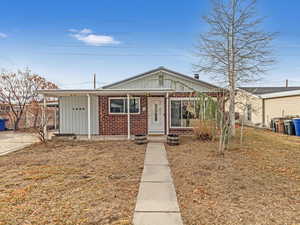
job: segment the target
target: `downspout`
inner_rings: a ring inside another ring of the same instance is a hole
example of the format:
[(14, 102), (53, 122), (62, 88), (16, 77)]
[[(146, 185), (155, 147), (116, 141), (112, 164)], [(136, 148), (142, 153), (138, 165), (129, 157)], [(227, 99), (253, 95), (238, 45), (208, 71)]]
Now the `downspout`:
[(128, 140), (130, 140), (130, 96), (131, 95), (127, 94), (127, 127), (128, 125), (127, 129), (128, 131), (127, 130), (128, 136)]
[(42, 114), (43, 130), (46, 140), (48, 139), (47, 127), (46, 114), (46, 109), (47, 105), (46, 102), (46, 98), (44, 94), (43, 97), (43, 110)]
[(166, 98), (166, 118), (167, 122), (166, 120), (167, 131), (166, 133), (168, 136), (169, 132), (169, 94), (167, 91)]
[(262, 98), (262, 123), (263, 127), (266, 127), (265, 120), (265, 100), (266, 99)]
[(91, 103), (90, 94), (87, 95), (88, 101), (88, 140), (91, 140)]
[(58, 124), (58, 132), (60, 135), (61, 131), (61, 97), (58, 97), (58, 107), (57, 111), (59, 112), (57, 112), (58, 118), (58, 122), (57, 120)]
[(54, 110), (54, 128), (56, 131), (57, 127), (57, 107), (55, 107)]

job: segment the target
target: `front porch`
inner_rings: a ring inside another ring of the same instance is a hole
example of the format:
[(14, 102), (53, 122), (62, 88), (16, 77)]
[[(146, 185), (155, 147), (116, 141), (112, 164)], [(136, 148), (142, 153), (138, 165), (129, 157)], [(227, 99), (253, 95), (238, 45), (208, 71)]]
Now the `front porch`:
[[(88, 90), (71, 90), (67, 91), (63, 90), (53, 90), (41, 91), (45, 98), (50, 97), (56, 97), (59, 99), (60, 113), (60, 128), (58, 133), (63, 134), (75, 134), (81, 140), (130, 140), (134, 134), (153, 134), (162, 135), (162, 137), (150, 137), (151, 140), (165, 139), (164, 135), (169, 134), (169, 114), (169, 95), (175, 91), (168, 89), (136, 90), (103, 90), (99, 89), (94, 91)], [(137, 111), (132, 112), (132, 100), (139, 98), (139, 101), (134, 101), (137, 106)], [(121, 99), (123, 99), (121, 106), (119, 104)], [(75, 125), (80, 122), (81, 127)], [(44, 114), (43, 118), (47, 117)], [(46, 103), (44, 107), (46, 110)]]

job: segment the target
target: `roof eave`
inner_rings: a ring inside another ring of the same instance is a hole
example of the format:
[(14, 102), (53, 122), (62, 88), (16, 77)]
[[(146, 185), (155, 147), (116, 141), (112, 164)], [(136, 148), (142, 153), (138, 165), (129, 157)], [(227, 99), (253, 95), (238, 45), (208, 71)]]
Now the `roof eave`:
[(91, 95), (100, 95), (98, 96), (105, 95), (117, 95), (136, 94), (148, 94), (146, 93), (155, 94), (161, 94), (173, 92), (175, 91), (172, 89), (95, 89), (97, 90), (91, 89), (60, 89), (58, 90), (38, 90), (38, 93), (47, 96), (59, 97), (62, 96), (85, 96), (90, 94)]
[(300, 95), (300, 90), (296, 90), (294, 91), (288, 91), (280, 92), (265, 94), (261, 94), (260, 97), (264, 99), (276, 98), (285, 97), (289, 97), (296, 96)]

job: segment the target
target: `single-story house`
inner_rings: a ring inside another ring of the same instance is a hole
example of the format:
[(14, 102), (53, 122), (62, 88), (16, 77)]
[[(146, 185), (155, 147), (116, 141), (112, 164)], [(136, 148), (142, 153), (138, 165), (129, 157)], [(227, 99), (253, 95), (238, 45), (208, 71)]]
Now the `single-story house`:
[(236, 110), (246, 122), (246, 123), (266, 127), (270, 127), (270, 123), (273, 118), (287, 117), (289, 116), (294, 117), (292, 116), (299, 117), (300, 115), (300, 87), (240, 87), (237, 93), (237, 97), (236, 98), (238, 103), (236, 109)]
[(40, 93), (47, 97), (57, 97), (59, 102), (59, 133), (65, 134), (88, 135), (89, 138), (94, 135), (124, 135), (129, 138), (133, 135), (139, 134), (156, 135), (163, 135), (171, 133), (184, 134), (190, 134), (192, 130), (190, 123), (190, 113), (187, 112), (187, 108), (196, 92), (206, 93), (212, 96), (218, 96), (219, 87), (200, 80), (197, 74), (193, 77), (189, 76), (167, 69), (163, 67), (158, 68), (97, 89), (81, 90), (41, 90)]

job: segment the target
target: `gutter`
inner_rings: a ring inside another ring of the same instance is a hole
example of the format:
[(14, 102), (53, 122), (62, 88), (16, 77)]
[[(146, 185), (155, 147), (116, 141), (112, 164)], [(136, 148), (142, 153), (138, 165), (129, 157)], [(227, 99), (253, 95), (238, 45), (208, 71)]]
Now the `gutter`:
[(96, 90), (92, 89), (56, 89), (54, 90), (38, 90), (38, 93), (50, 96), (53, 95), (55, 96), (60, 95), (81, 95), (92, 94), (96, 95), (117, 94), (121, 94), (150, 93), (161, 93), (174, 92), (174, 90), (172, 89), (124, 89), (100, 89)]
[(291, 91), (287, 91), (274, 93), (267, 94), (264, 94), (260, 95), (261, 98), (266, 99), (272, 98), (287, 97), (300, 95), (300, 90), (295, 90)]

